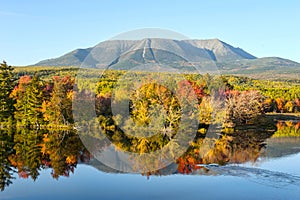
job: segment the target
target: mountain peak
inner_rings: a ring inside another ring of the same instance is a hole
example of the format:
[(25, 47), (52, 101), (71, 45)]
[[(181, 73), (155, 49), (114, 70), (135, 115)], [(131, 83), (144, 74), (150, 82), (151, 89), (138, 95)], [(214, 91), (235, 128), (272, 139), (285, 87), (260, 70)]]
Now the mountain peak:
[(110, 40), (102, 42), (92, 48), (75, 50), (55, 59), (50, 59), (42, 61), (36, 64), (37, 65), (46, 66), (44, 65), (53, 66), (80, 66), (88, 56), (93, 67), (101, 68), (118, 64), (126, 59), (128, 59), (137, 63), (145, 63), (146, 60), (149, 60), (161, 63), (177, 62), (180, 57), (185, 60), (194, 63), (198, 63), (210, 61), (217, 62), (224, 62), (245, 59), (255, 59), (256, 57), (239, 48), (236, 48), (216, 38), (203, 40), (180, 40), (157, 38), (146, 38), (139, 40)]

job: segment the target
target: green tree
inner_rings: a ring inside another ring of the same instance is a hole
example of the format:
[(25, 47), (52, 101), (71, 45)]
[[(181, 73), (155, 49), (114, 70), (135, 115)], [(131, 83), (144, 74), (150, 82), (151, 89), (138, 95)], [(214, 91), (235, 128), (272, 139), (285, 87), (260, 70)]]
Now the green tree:
[(2, 61), (4, 62), (0, 64), (0, 122), (5, 122), (13, 119), (14, 110), (13, 106), (14, 102), (12, 98), (10, 98), (10, 94), (14, 88), (14, 76), (13, 72), (14, 68), (10, 66), (9, 67), (5, 61)]
[(32, 79), (28, 76), (24, 76), (20, 78), (19, 84), (14, 90), (11, 95), (13, 97), (16, 99), (15, 107), (16, 109), (15, 116), (16, 121), (17, 119), (17, 125), (28, 126), (33, 125), (39, 127), (40, 125), (43, 121), (42, 114), (43, 90), (43, 83), (37, 75), (34, 75)]

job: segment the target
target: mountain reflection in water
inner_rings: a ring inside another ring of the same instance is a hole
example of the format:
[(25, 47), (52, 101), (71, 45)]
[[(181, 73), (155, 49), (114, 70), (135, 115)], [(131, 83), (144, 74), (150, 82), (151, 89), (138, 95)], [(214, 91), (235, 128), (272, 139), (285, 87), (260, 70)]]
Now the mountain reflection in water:
[[(178, 158), (171, 164), (161, 169), (154, 171), (146, 171), (141, 174), (149, 178), (152, 174), (162, 176), (176, 174), (205, 175), (221, 175), (242, 177), (267, 185), (275, 187), (283, 187), (287, 185), (300, 185), (300, 177), (295, 175), (246, 166), (242, 163), (254, 163), (261, 159), (267, 158), (269, 159), (294, 154), (300, 152), (300, 136), (299, 123), (289, 123), (279, 122), (276, 132), (259, 132), (254, 129), (246, 130), (229, 134), (221, 134), (216, 138), (205, 138), (205, 135), (199, 134), (190, 145), (186, 152)], [(51, 174), (53, 178), (57, 179), (61, 176), (67, 177), (76, 170), (76, 165), (84, 163), (90, 165), (104, 172), (111, 173), (125, 173), (121, 171), (107, 166), (95, 159), (85, 147), (75, 130), (31, 130), (27, 129), (15, 130), (5, 130), (0, 130), (0, 188), (3, 190), (15, 181), (13, 180), (17, 178), (28, 178), (37, 179), (42, 169), (51, 169)], [(84, 139), (93, 141), (95, 150), (100, 152), (107, 148), (104, 138), (99, 138), (89, 135)], [(118, 159), (118, 155), (113, 158)], [(133, 167), (135, 163), (131, 163)]]

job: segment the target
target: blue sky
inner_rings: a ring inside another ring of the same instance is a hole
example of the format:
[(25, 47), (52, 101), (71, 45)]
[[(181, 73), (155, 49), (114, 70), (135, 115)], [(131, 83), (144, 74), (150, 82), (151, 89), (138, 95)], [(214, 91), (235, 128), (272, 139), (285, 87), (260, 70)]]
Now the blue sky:
[(10, 65), (26, 65), (33, 64), (43, 59), (57, 57), (77, 48), (91, 47), (120, 33), (141, 28), (158, 28), (169, 29), (180, 33), (192, 39), (201, 39), (218, 38), (234, 46), (239, 47), (258, 57), (275, 56), (286, 58), (300, 62), (300, 1), (296, 0), (285, 1), (267, 0), (214, 0), (210, 1), (168, 0), (147, 1), (135, 0), (88, 0), (84, 1), (54, 0), (49, 1), (31, 0), (24, 1), (12, 0), (0, 0), (0, 23), (1, 27), (0, 40), (0, 60), (5, 59)]

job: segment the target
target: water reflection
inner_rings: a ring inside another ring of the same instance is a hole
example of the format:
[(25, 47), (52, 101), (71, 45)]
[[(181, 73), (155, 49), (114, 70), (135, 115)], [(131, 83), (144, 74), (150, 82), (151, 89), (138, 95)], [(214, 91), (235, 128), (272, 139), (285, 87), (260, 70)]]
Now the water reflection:
[[(185, 153), (175, 160), (173, 163), (155, 171), (146, 171), (141, 174), (148, 177), (152, 175), (167, 175), (176, 173), (185, 174), (217, 175), (219, 174), (243, 177), (253, 175), (260, 180), (268, 179), (265, 184), (270, 183), (274, 180), (289, 184), (299, 184), (299, 178), (285, 174), (274, 173), (266, 170), (243, 168), (231, 165), (238, 163), (256, 162), (261, 157), (278, 157), (300, 152), (300, 131), (298, 122), (278, 122), (276, 133), (265, 131), (256, 131), (252, 129), (219, 135), (219, 138), (209, 138), (205, 137), (205, 133), (199, 133)], [(12, 183), (15, 178), (32, 178), (34, 181), (39, 175), (41, 170), (50, 168), (52, 177), (57, 179), (61, 176), (67, 176), (75, 170), (78, 163), (85, 163), (91, 165), (102, 171), (110, 173), (122, 173), (122, 171), (107, 166), (93, 158), (83, 145), (81, 140), (75, 130), (37, 130), (21, 129), (19, 130), (0, 130), (0, 188), (3, 190)], [(84, 139), (89, 140), (94, 143), (94, 148), (100, 152), (108, 148), (106, 138), (96, 137), (92, 138), (88, 133)], [(112, 159), (122, 159), (113, 154)], [(144, 164), (147, 165), (147, 160), (144, 160)], [(142, 145), (140, 142), (135, 145)], [(132, 162), (131, 159), (126, 162)]]
[(254, 182), (264, 185), (273, 187), (278, 188), (283, 188), (283, 187), (292, 185), (299, 186), (300, 184), (300, 178), (299, 176), (295, 176), (291, 174), (280, 172), (263, 169), (252, 167), (248, 167), (232, 165), (221, 166), (211, 165), (206, 165), (208, 166), (203, 166), (205, 170), (199, 170), (192, 174), (194, 175), (198, 174), (203, 175), (221, 175), (238, 177), (242, 177)]
[(60, 176), (69, 176), (70, 173), (73, 172), (78, 162), (85, 162), (89, 160), (90, 156), (82, 144), (78, 136), (74, 131), (62, 130), (37, 130), (21, 129), (19, 130), (0, 130), (0, 143), (1, 147), (0, 158), (0, 176), (1, 190), (4, 190), (5, 187), (12, 183), (13, 173), (16, 172), (20, 178), (32, 178), (34, 181), (39, 175), (39, 171), (43, 169), (50, 168), (52, 169), (52, 177), (57, 179)]

